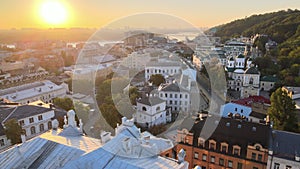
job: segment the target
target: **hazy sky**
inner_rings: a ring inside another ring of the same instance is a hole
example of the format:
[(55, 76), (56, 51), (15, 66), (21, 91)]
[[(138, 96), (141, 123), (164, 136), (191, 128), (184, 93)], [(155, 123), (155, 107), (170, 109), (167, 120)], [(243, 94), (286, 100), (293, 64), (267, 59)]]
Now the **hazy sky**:
[(235, 19), (243, 18), (250, 15), (276, 11), (283, 9), (300, 9), (300, 0), (55, 0), (57, 1), (61, 1), (67, 10), (67, 19), (63, 24), (57, 25), (51, 25), (41, 18), (40, 9), (44, 1), (50, 1), (48, 0), (0, 0), (0, 29), (21, 28), (27, 27), (36, 28), (63, 27), (87, 27), (98, 28), (122, 17), (134, 14), (146, 12), (160, 12), (177, 16), (184, 19), (198, 27), (210, 27), (229, 22)]

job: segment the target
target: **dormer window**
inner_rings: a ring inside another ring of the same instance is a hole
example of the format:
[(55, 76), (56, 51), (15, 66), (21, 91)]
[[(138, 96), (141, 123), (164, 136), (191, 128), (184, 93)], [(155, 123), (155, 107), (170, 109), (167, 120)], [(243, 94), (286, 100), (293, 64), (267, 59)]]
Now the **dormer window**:
[(240, 155), (240, 148), (241, 150), (240, 146), (234, 145), (233, 148), (233, 155)]
[(222, 145), (221, 146), (220, 151), (226, 153), (227, 153), (228, 149), (228, 144), (224, 142), (220, 144)]
[(209, 140), (209, 149), (214, 150), (216, 149), (216, 141), (212, 140)]
[(204, 147), (205, 145), (205, 140), (203, 138), (199, 137), (198, 140), (198, 146), (200, 147)]

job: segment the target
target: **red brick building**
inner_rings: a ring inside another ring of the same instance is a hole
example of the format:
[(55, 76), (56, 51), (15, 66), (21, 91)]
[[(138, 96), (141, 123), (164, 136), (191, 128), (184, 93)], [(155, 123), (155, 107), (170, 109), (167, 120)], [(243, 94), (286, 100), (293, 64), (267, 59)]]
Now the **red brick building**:
[[(189, 168), (193, 168), (198, 165), (204, 169), (266, 169), (268, 157), (268, 142), (271, 129), (268, 125), (227, 118), (218, 118), (208, 117), (205, 119), (196, 121), (192, 128), (188, 131), (183, 125), (177, 132), (177, 140), (178, 144), (171, 150), (166, 151), (162, 155), (174, 157), (179, 150), (184, 149), (186, 152), (185, 160), (189, 162)], [(215, 128), (214, 132), (212, 133), (207, 132), (207, 125), (211, 128)], [(183, 124), (192, 123), (192, 120), (186, 120)]]

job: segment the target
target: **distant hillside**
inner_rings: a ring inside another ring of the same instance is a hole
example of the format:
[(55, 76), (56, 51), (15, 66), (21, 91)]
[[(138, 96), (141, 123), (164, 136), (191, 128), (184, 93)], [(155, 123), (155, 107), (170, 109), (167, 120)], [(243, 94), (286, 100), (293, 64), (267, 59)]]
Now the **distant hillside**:
[(231, 37), (243, 35), (244, 36), (251, 36), (257, 34), (257, 33), (270, 35), (272, 39), (279, 43), (281, 43), (292, 37), (296, 33), (297, 29), (300, 29), (299, 25), (300, 25), (300, 10), (290, 10), (289, 10), (270, 13), (257, 15), (253, 15), (249, 17), (242, 19), (236, 20), (227, 24), (222, 25), (215, 27), (216, 31), (215, 35), (220, 37), (224, 40), (228, 39)]
[[(270, 38), (278, 43), (278, 48), (274, 49), (269, 52), (265, 53), (264, 57), (255, 59), (254, 63), (258, 64), (261, 71), (263, 75), (276, 74), (280, 79), (280, 85), (300, 86), (300, 10), (290, 10), (289, 10), (251, 16), (247, 18), (236, 20), (227, 24), (221, 25), (210, 29), (211, 31), (215, 31), (215, 36), (221, 37), (223, 42), (233, 37), (242, 36), (240, 35), (249, 37), (255, 35), (256, 33), (269, 35)], [(261, 44), (259, 49), (262, 50), (264, 49), (264, 44)]]

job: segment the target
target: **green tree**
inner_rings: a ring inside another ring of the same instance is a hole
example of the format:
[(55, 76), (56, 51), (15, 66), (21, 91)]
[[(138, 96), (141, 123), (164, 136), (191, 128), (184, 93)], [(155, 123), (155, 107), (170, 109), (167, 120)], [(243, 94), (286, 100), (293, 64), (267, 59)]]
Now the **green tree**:
[(73, 102), (71, 98), (66, 97), (64, 98), (54, 98), (53, 100), (53, 104), (58, 107), (67, 111), (71, 110), (72, 108), (74, 111), (74, 107)]
[(297, 116), (295, 110), (295, 102), (289, 97), (287, 92), (281, 88), (278, 88), (271, 96), (271, 106), (268, 110), (268, 114), (273, 122), (274, 129), (296, 132), (298, 131), (298, 123)]
[(161, 83), (165, 83), (165, 78), (160, 74), (153, 74), (155, 75), (151, 75), (150, 79), (148, 80), (156, 86), (159, 86)]
[(131, 104), (136, 105), (136, 100), (139, 96), (140, 98), (140, 95), (137, 88), (135, 87), (130, 87), (129, 91), (129, 95), (131, 103)]
[(21, 126), (19, 125), (17, 120), (15, 119), (9, 119), (9, 120), (5, 122), (4, 127), (5, 125), (5, 135), (6, 135), (8, 139), (10, 139), (12, 144), (22, 143), (21, 142), (21, 134), (23, 134), (23, 130)]

